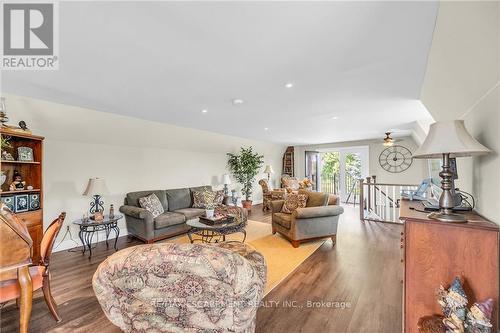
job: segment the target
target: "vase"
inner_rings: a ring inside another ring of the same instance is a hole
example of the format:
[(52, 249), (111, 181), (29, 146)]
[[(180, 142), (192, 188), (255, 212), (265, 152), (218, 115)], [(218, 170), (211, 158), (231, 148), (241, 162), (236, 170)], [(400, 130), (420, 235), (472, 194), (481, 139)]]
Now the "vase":
[(2, 186), (5, 182), (7, 177), (6, 174), (4, 174), (3, 170), (0, 175), (0, 186)]
[(205, 212), (205, 216), (208, 218), (213, 218), (214, 216), (214, 209), (206, 209)]

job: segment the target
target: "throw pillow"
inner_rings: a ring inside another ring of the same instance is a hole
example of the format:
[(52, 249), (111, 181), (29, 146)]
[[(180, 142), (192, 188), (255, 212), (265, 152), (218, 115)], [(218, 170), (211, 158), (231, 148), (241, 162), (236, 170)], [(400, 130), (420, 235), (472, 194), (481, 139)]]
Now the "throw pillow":
[(205, 197), (203, 192), (197, 191), (193, 191), (193, 208), (205, 208)]
[(157, 196), (153, 193), (145, 197), (139, 198), (139, 205), (143, 208), (149, 211), (153, 215), (153, 219), (160, 215), (164, 213), (164, 209), (160, 201)]
[(219, 206), (223, 204), (224, 198), (224, 190), (217, 190), (219, 191), (215, 191), (215, 198), (214, 202), (216, 206)]
[(302, 208), (306, 207), (307, 197), (305, 194), (289, 193), (286, 198), (281, 211), (284, 213), (292, 214), (294, 210), (298, 208)]

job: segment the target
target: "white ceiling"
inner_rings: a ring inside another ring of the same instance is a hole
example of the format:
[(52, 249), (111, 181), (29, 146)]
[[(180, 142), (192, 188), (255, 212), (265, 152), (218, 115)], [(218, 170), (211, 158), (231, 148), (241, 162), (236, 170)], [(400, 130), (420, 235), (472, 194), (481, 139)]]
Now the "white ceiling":
[[(3, 72), (3, 87), (6, 92), (109, 112), (244, 137), (289, 144), (333, 142), (381, 137), (388, 128), (410, 129), (414, 121), (430, 117), (419, 99), (438, 6), (436, 2), (137, 2), (62, 2), (60, 6), (60, 69), (56, 71), (17, 71)], [(232, 98), (241, 98), (246, 102), (238, 106), (231, 105)], [(284, 88), (285, 82), (293, 82), (294, 88)]]

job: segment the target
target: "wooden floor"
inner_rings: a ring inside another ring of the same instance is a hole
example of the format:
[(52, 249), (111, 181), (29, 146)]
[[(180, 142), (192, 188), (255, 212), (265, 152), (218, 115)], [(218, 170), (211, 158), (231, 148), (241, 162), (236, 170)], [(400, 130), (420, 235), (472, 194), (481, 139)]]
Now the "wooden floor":
[[(357, 208), (347, 206), (340, 220), (336, 247), (332, 248), (331, 240), (326, 242), (293, 273), (265, 297), (262, 307), (258, 310), (256, 333), (300, 332), (367, 332), (396, 333), (401, 332), (402, 298), (401, 269), (399, 239), (402, 228), (398, 225), (359, 221)], [(105, 243), (100, 243), (94, 251), (91, 262), (79, 252), (58, 252), (54, 254), (51, 262), (53, 282), (53, 294), (63, 321), (58, 324), (51, 318), (40, 291), (35, 293), (32, 315), (30, 325), (30, 332), (121, 332), (104, 316), (92, 290), (91, 279), (99, 263), (115, 251), (106, 249)], [(12, 301), (1, 309), (1, 332), (18, 332), (18, 309)], [(270, 223), (270, 214), (263, 214), (258, 206), (253, 208), (250, 219)], [(120, 237), (119, 249), (141, 243), (127, 237)]]

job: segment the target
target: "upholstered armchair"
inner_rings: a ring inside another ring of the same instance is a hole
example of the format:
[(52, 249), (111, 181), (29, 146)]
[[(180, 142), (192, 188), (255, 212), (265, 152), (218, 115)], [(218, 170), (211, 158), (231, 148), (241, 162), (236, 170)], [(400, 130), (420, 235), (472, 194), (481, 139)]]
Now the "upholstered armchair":
[(263, 197), (263, 211), (270, 210), (271, 210), (271, 208), (270, 204), (272, 200), (284, 200), (284, 199), (286, 195), (286, 190), (281, 188), (272, 190), (269, 185), (267, 180), (265, 179), (261, 179), (258, 184), (262, 187)]
[(299, 190), (298, 193), (307, 195), (306, 207), (296, 209), (290, 214), (281, 211), (284, 204), (285, 200), (276, 200), (271, 202), (272, 214), (272, 231), (274, 235), (277, 232), (289, 240), (293, 247), (297, 247), (303, 242), (324, 238), (331, 238), (334, 246), (336, 242), (337, 229), (339, 217), (345, 210), (340, 206), (336, 205), (339, 199), (326, 193), (316, 192), (312, 192), (304, 190)]
[(219, 332), (252, 333), (255, 329), (256, 312), (262, 297), (266, 282), (266, 264), (263, 256), (249, 245), (239, 242), (225, 242), (213, 245), (164, 243), (131, 247), (113, 254), (100, 264), (93, 277), (93, 287), (97, 298), (107, 318), (125, 332)]
[(283, 175), (281, 178), (282, 187), (285, 188), (288, 193), (291, 193), (299, 190), (300, 188), (300, 184), (299, 180), (295, 177), (291, 177), (287, 175)]

